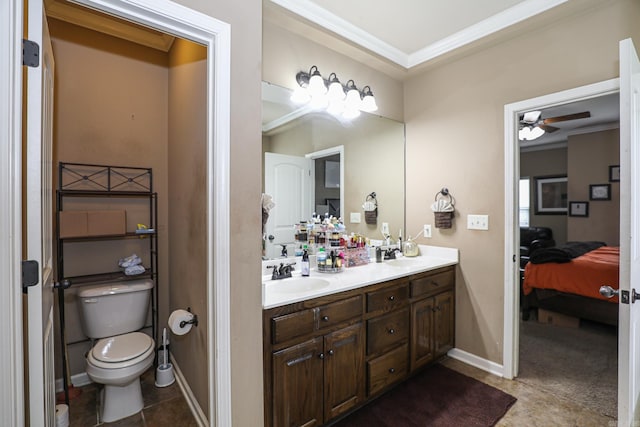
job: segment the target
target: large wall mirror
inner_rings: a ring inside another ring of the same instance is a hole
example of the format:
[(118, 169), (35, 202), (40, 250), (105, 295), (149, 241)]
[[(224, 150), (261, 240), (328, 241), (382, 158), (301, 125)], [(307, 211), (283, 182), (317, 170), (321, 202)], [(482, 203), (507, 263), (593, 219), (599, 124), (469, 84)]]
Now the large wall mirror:
[[(325, 112), (319, 112), (293, 105), (289, 99), (291, 90), (263, 82), (263, 191), (273, 197), (274, 206), (270, 211), (264, 229), (264, 258), (281, 257), (283, 245), (291, 256), (295, 247), (294, 225), (302, 220), (308, 220), (314, 212), (342, 217), (347, 233), (358, 233), (373, 239), (381, 239), (382, 222), (388, 223), (393, 240), (397, 239), (400, 229), (405, 235), (405, 128), (403, 123), (372, 114), (363, 113), (352, 121), (342, 122)], [(373, 192), (377, 193), (378, 215), (376, 224), (366, 224), (362, 206), (367, 196)]]

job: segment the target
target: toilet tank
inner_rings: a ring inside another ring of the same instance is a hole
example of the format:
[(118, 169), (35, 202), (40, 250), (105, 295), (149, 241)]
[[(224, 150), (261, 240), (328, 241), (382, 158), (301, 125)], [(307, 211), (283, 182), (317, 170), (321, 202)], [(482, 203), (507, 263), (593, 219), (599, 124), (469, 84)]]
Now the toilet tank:
[(86, 336), (94, 339), (108, 337), (139, 330), (143, 327), (147, 318), (151, 292), (154, 285), (153, 281), (149, 279), (143, 279), (133, 281), (117, 282), (81, 288), (78, 294), (83, 330)]

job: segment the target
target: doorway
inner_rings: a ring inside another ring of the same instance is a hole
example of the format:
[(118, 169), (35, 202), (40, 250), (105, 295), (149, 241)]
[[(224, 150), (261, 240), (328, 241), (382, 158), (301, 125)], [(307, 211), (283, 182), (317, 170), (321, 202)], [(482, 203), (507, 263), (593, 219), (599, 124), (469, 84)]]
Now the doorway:
[[(207, 353), (219, 355), (208, 360), (208, 396), (206, 402), (212, 423), (219, 425), (231, 425), (230, 382), (230, 362), (229, 251), (229, 160), (230, 138), (229, 132), (230, 112), (230, 26), (211, 17), (171, 2), (160, 0), (152, 4), (135, 0), (130, 1), (112, 0), (101, 1), (79, 0), (82, 5), (163, 32), (176, 35), (204, 46), (207, 50), (206, 71), (207, 86), (212, 89), (206, 92), (207, 108), (204, 114), (207, 125), (206, 138), (206, 177), (208, 197), (205, 202), (207, 207), (207, 271), (216, 273), (208, 274), (206, 287), (209, 291), (207, 297)], [(7, 360), (22, 360), (22, 347), (6, 343)], [(11, 75), (11, 82), (21, 82), (15, 75), (16, 69), (14, 63), (4, 65), (2, 75)], [(7, 249), (8, 259), (21, 259), (20, 245), (13, 245)], [(12, 154), (12, 164), (20, 164), (21, 151), (17, 150)], [(21, 27), (14, 23), (9, 28), (13, 29), (13, 38), (20, 37)], [(19, 313), (21, 309), (19, 301), (13, 300), (10, 312)], [(13, 106), (19, 105), (19, 91), (12, 93)], [(14, 383), (14, 395), (22, 394), (19, 386)], [(13, 335), (22, 333), (18, 322)], [(21, 11), (22, 6), (15, 2), (9, 3)], [(19, 179), (19, 168), (13, 169)], [(19, 16), (11, 12), (12, 17)]]
[(518, 374), (520, 296), (519, 289), (520, 274), (518, 261), (520, 232), (519, 227), (518, 196), (518, 185), (520, 173), (518, 138), (517, 134), (520, 114), (528, 111), (545, 109), (550, 107), (616, 93), (620, 90), (618, 78), (606, 81), (506, 105), (504, 118), (505, 124), (505, 251), (511, 262), (505, 262), (505, 278), (504, 331), (503, 374), (505, 378), (513, 379)]

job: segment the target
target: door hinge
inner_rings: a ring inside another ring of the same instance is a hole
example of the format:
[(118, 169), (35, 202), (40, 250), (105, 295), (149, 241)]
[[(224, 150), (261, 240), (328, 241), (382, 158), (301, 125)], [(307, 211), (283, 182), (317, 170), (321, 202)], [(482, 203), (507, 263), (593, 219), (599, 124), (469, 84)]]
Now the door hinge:
[(23, 64), (30, 67), (38, 67), (40, 62), (39, 59), (39, 53), (40, 49), (39, 45), (35, 42), (31, 41), (27, 39), (22, 39)]
[(37, 261), (31, 260), (23, 260), (21, 264), (22, 276), (22, 288), (24, 293), (28, 293), (27, 292), (28, 287), (34, 286), (39, 283), (39, 266)]

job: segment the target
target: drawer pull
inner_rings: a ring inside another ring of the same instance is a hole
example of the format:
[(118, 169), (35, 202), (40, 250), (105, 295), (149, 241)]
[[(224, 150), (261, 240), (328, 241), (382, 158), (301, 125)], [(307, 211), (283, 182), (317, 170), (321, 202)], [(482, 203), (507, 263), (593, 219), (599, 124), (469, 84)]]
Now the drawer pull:
[(392, 295), (388, 297), (389, 301), (394, 301), (395, 299), (396, 298)]
[(395, 368), (391, 367), (393, 368), (389, 368), (388, 372), (389, 370), (389, 374), (390, 372), (391, 374), (395, 373)]
[(395, 333), (395, 329), (392, 328), (388, 330), (389, 334), (393, 334)]
[(329, 321), (329, 316), (324, 316), (323, 315), (322, 320), (326, 322)]
[(321, 353), (318, 355), (319, 359), (324, 359), (325, 357), (324, 353)]
[(328, 353), (331, 357), (334, 353), (334, 349), (333, 351), (332, 349), (328, 351)]

